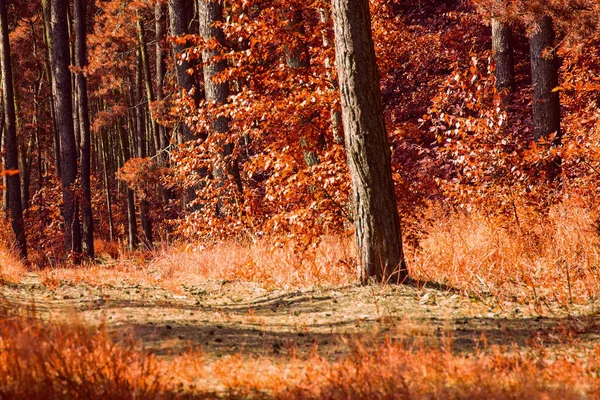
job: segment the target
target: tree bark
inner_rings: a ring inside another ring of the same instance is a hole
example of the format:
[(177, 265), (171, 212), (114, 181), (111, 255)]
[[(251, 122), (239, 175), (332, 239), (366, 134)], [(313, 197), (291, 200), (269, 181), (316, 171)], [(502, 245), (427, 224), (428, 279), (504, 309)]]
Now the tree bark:
[[(13, 79), (9, 38), (7, 15), (5, 0), (0, 0), (0, 65), (2, 76), (3, 94), (3, 104), (5, 119), (5, 142), (6, 146), (5, 167), (6, 170), (18, 170), (19, 166), (16, 127), (16, 117), (14, 101)], [(21, 258), (27, 259), (27, 250), (24, 224), (21, 200), (21, 190), (19, 174), (7, 176), (7, 189), (8, 194), (12, 229), (13, 229)]]
[[(164, 45), (165, 33), (163, 5), (161, 1), (159, 0), (155, 2), (155, 37), (156, 41), (155, 45), (156, 59), (156, 101), (162, 101), (164, 96), (163, 87), (166, 73)], [(160, 131), (160, 146), (161, 150), (166, 149), (170, 143), (166, 127), (162, 126), (159, 127)], [(166, 157), (161, 157), (163, 163), (166, 159)]]
[(505, 22), (499, 17), (492, 17), (492, 49), (495, 66), (496, 88), (498, 92), (514, 92), (515, 88), (514, 57), (512, 33), (512, 29), (509, 24)]
[[(80, 127), (81, 137), (80, 152), (82, 203), (81, 209), (82, 215), (82, 238), (83, 250), (86, 256), (92, 259), (94, 258), (94, 231), (91, 192), (91, 138), (87, 90), (87, 81), (83, 71), (78, 71), (75, 77), (78, 110), (77, 110)], [(87, 66), (86, 21), (86, 15), (85, 0), (74, 0), (74, 19), (75, 41), (75, 62), (77, 67), (81, 69)]]
[[(560, 145), (562, 135), (560, 125), (561, 121), (559, 92), (554, 90), (559, 84), (558, 80), (559, 60), (555, 51), (555, 33), (552, 18), (548, 16), (543, 16), (537, 22), (538, 26), (536, 32), (530, 39), (530, 49), (533, 91), (533, 106), (532, 113), (534, 128), (534, 138), (537, 142), (542, 138), (548, 138), (554, 133), (553, 145)], [(557, 156), (548, 167), (548, 177), (552, 182), (561, 174), (561, 159)]]
[(75, 192), (75, 186), (77, 175), (77, 155), (74, 128), (72, 118), (72, 97), (71, 74), (69, 70), (69, 40), (67, 28), (67, 12), (68, 0), (51, 0), (51, 38), (52, 60), (52, 89), (54, 97), (56, 124), (60, 139), (63, 200), (64, 236), (66, 252), (78, 256), (81, 251), (81, 234), (79, 222), (79, 211), (77, 198)]
[[(137, 154), (139, 158), (145, 158), (147, 155), (147, 145), (145, 129), (143, 109), (141, 105), (143, 97), (143, 91), (142, 87), (143, 83), (142, 74), (143, 74), (140, 50), (138, 47), (137, 54), (137, 59), (136, 78), (135, 91), (136, 113)], [(140, 216), (142, 228), (142, 241), (147, 248), (149, 249), (153, 247), (153, 238), (152, 225), (149, 214), (149, 205), (147, 199), (141, 197), (140, 202)]]
[[(190, 25), (194, 15), (194, 4), (189, 0), (169, 0), (169, 12), (171, 36), (179, 36), (191, 33), (190, 29)], [(200, 92), (195, 80), (195, 76), (188, 73), (188, 70), (195, 68), (196, 62), (187, 59), (179, 60), (179, 55), (184, 53), (186, 46), (179, 44), (174, 44), (173, 47), (176, 64), (177, 84), (191, 95), (197, 105), (200, 99)], [(178, 139), (178, 143), (182, 143), (191, 140), (195, 138), (193, 133), (189, 126), (182, 124)]]
[(352, 197), (359, 271), (362, 283), (366, 283), (372, 279), (381, 282), (403, 282), (407, 277), (407, 270), (403, 253), (400, 223), (392, 175), (390, 149), (383, 114), (383, 109), (370, 20), (369, 0), (333, 0), (333, 14), (338, 72), (341, 97), (343, 123), (348, 161), (352, 183)]
[(146, 89), (146, 95), (148, 106), (150, 122), (150, 126), (152, 133), (152, 137), (155, 150), (158, 152), (161, 146), (159, 125), (156, 121), (151, 108), (151, 104), (155, 99), (149, 60), (146, 44), (144, 24), (142, 19), (138, 16), (136, 28), (137, 28), (137, 34), (138, 46), (140, 50), (141, 61), (142, 63), (144, 80)]
[[(223, 59), (219, 59), (220, 55), (218, 48), (205, 48), (203, 52), (203, 67), (205, 91), (205, 98), (209, 107), (218, 107), (227, 103), (229, 94), (229, 86), (228, 82), (216, 83), (213, 79), (227, 68), (227, 62)], [(199, 0), (198, 7), (200, 34), (209, 45), (220, 47), (225, 45), (225, 38), (222, 29), (214, 25), (222, 22), (223, 14), (223, 7), (222, 0)], [(234, 145), (230, 138), (226, 138), (221, 144), (222, 148), (222, 154), (226, 163), (227, 173), (233, 177), (239, 193), (243, 193), (243, 188), (237, 161), (233, 155)], [(226, 136), (229, 132), (229, 118), (221, 115), (211, 120), (211, 129), (217, 134)], [(225, 179), (223, 172), (216, 168), (214, 174), (217, 179)]]
[[(52, 87), (52, 83), (53, 77), (51, 72), (52, 66), (51, 37), (51, 29), (50, 25), (51, 15), (51, 0), (42, 0), (42, 10), (44, 34), (44, 40), (46, 47), (46, 55), (45, 66), (47, 73), (50, 87)], [(58, 135), (58, 130), (56, 126), (56, 120), (54, 104), (53, 93), (50, 93), (51, 99), (50, 109), (51, 113), (53, 133), (53, 141), (54, 159), (55, 175), (60, 179), (62, 175), (60, 155), (60, 139)]]

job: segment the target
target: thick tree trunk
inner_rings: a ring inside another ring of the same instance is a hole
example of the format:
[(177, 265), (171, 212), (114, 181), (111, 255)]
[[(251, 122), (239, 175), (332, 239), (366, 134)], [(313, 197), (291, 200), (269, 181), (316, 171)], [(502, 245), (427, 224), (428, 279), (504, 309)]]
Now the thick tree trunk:
[(360, 278), (365, 283), (372, 279), (381, 282), (402, 282), (407, 278), (407, 271), (403, 254), (401, 230), (392, 174), (390, 149), (383, 115), (383, 111), (375, 53), (371, 30), (369, 0), (333, 0), (333, 13), (337, 62), (341, 95), (342, 113), (348, 161), (352, 182), (352, 197), (355, 225), (355, 232)]
[(492, 49), (495, 66), (496, 88), (498, 92), (508, 91), (513, 92), (515, 88), (514, 57), (512, 33), (512, 29), (509, 24), (503, 21), (497, 16), (492, 19)]
[[(75, 76), (77, 92), (78, 117), (81, 135), (80, 155), (81, 173), (82, 203), (81, 209), (82, 217), (83, 250), (86, 256), (90, 258), (94, 258), (94, 235), (93, 216), (91, 200), (91, 137), (88, 106), (87, 85), (86, 78), (80, 70)], [(74, 0), (75, 56), (75, 62), (77, 67), (84, 68), (87, 64), (86, 25), (86, 15), (85, 0)]]
[[(219, 60), (220, 54), (218, 50), (209, 48), (203, 51), (203, 67), (205, 90), (205, 98), (210, 107), (214, 106), (218, 107), (228, 102), (229, 86), (227, 82), (217, 84), (213, 79), (227, 68), (227, 62), (223, 59)], [(221, 46), (225, 46), (225, 39), (223, 31), (214, 25), (223, 21), (223, 7), (222, 0), (199, 0), (198, 6), (200, 34), (207, 43), (212, 43)], [(237, 162), (233, 154), (234, 145), (230, 138), (222, 140), (222, 155), (226, 161), (227, 174), (233, 177), (240, 194), (244, 192)], [(221, 116), (212, 119), (211, 124), (212, 130), (218, 135), (229, 134), (229, 118)], [(225, 179), (223, 172), (216, 168), (214, 174), (217, 179)]]
[[(10, 48), (7, 15), (5, 0), (0, 0), (0, 66), (2, 75), (4, 119), (5, 125), (5, 142), (6, 146), (5, 167), (6, 170), (18, 170), (19, 166), (16, 127), (16, 117), (14, 101), (13, 79)], [(20, 178), (18, 173), (7, 177), (7, 189), (8, 195), (12, 228), (14, 233), (21, 257), (27, 259), (27, 252), (24, 221), (22, 211)]]
[(56, 119), (56, 125), (60, 138), (63, 199), (64, 236), (66, 252), (78, 256), (81, 251), (81, 234), (79, 222), (79, 211), (75, 185), (77, 177), (77, 155), (74, 128), (72, 118), (72, 97), (71, 74), (69, 68), (69, 40), (67, 28), (67, 12), (68, 0), (52, 0), (51, 7), (51, 38), (52, 60), (52, 88), (54, 99)]
[[(553, 91), (559, 84), (558, 79), (559, 61), (555, 51), (555, 33), (551, 17), (543, 16), (537, 22), (538, 26), (536, 32), (530, 39), (530, 49), (533, 91), (533, 108), (532, 112), (534, 128), (534, 138), (537, 142), (540, 138), (548, 138), (555, 133), (553, 141), (554, 145), (559, 145), (561, 141), (561, 131), (560, 126), (561, 120), (559, 91)], [(561, 160), (557, 156), (548, 167), (548, 177), (553, 182), (561, 173)]]
[[(190, 26), (194, 13), (194, 4), (189, 0), (169, 0), (169, 12), (171, 36), (179, 36), (192, 33), (190, 30)], [(200, 92), (195, 80), (194, 75), (190, 75), (187, 71), (195, 68), (195, 61), (190, 61), (189, 59), (179, 60), (179, 55), (185, 51), (185, 46), (180, 44), (173, 44), (174, 57), (177, 61), (176, 66), (177, 81), (178, 85), (191, 95), (197, 105), (200, 99)], [(191, 140), (195, 138), (193, 132), (187, 125), (183, 124), (177, 142), (182, 143)]]
[(558, 74), (559, 62), (554, 50), (555, 35), (552, 20), (550, 16), (545, 16), (538, 20), (538, 28), (530, 40), (531, 63), (532, 73), (532, 83), (534, 88), (533, 99), (533, 108), (534, 136), (536, 140), (548, 136), (553, 133), (560, 135), (560, 110), (559, 91), (553, 92), (553, 89), (558, 86)]

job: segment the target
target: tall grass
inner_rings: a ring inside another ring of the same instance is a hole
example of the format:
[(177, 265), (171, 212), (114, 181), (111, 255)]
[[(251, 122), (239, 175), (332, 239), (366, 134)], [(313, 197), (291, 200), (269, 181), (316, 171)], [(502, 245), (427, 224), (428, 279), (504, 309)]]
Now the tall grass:
[(409, 264), (412, 276), (417, 279), (447, 284), (468, 293), (482, 296), (491, 295), (498, 298), (526, 302), (557, 302), (567, 306), (571, 303), (585, 303), (600, 296), (600, 238), (597, 231), (597, 218), (594, 211), (572, 204), (565, 204), (552, 208), (547, 215), (523, 215), (520, 223), (507, 224), (505, 220), (489, 218), (477, 213), (444, 215), (439, 214), (423, 227), (426, 236), (410, 254)]

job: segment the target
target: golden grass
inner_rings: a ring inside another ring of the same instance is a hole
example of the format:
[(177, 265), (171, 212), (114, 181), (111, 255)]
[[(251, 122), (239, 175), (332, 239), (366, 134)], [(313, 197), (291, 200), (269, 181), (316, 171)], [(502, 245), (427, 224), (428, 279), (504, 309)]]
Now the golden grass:
[(520, 227), (515, 223), (509, 225), (477, 214), (454, 214), (450, 216), (439, 215), (428, 225), (423, 228), (428, 234), (419, 247), (411, 252), (409, 262), (412, 278), (442, 283), (455, 287), (467, 293), (479, 295), (491, 295), (501, 299), (525, 302), (556, 302), (567, 307), (571, 303), (585, 303), (598, 297), (600, 293), (600, 238), (596, 230), (597, 218), (592, 210), (569, 204), (553, 207), (547, 215), (530, 215)]
[[(501, 300), (509, 300), (538, 305), (552, 303), (568, 308), (571, 303), (584, 304), (600, 296), (600, 239), (597, 229), (599, 220), (595, 211), (570, 202), (554, 207), (546, 215), (528, 214), (519, 209), (520, 221), (507, 223), (505, 219), (487, 217), (477, 212), (445, 214), (436, 209), (430, 210), (428, 218), (417, 224), (425, 234), (415, 248), (404, 245), (411, 277), (417, 280), (442, 283), (471, 295), (496, 297)], [(267, 288), (288, 289), (352, 284), (357, 282), (352, 238), (324, 237), (315, 247), (300, 247), (291, 242), (276, 244), (268, 238), (246, 243), (224, 242), (209, 246), (186, 244), (145, 253), (141, 252), (123, 254), (115, 260), (118, 249), (110, 244), (99, 246), (102, 262), (75, 267), (54, 267), (38, 271), (44, 283), (85, 282), (96, 285), (152, 285), (178, 291), (183, 284), (192, 285), (209, 280), (220, 280), (257, 283)], [(0, 278), (17, 282), (27, 269), (7, 251), (0, 251)]]
[(136, 253), (125, 255), (118, 260), (112, 260), (105, 264), (90, 264), (80, 267), (53, 268), (40, 271), (42, 279), (47, 282), (67, 281), (117, 285), (128, 284), (157, 285), (175, 290), (180, 289), (182, 284), (191, 285), (211, 280), (219, 280), (253, 282), (272, 288), (308, 287), (318, 285), (344, 285), (355, 281), (355, 271), (352, 266), (352, 243), (347, 239), (328, 237), (322, 239), (317, 246), (298, 252), (293, 243), (274, 245), (265, 239), (252, 243), (245, 243), (228, 242), (210, 246), (188, 244), (155, 252), (151, 255)]

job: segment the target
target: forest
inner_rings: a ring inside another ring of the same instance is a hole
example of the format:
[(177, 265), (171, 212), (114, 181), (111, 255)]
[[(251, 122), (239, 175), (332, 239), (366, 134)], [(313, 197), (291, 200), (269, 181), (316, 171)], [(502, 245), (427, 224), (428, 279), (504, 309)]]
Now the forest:
[(534, 399), (596, 399), (600, 391), (600, 2), (589, 0), (0, 0), (0, 371), (0, 399)]

